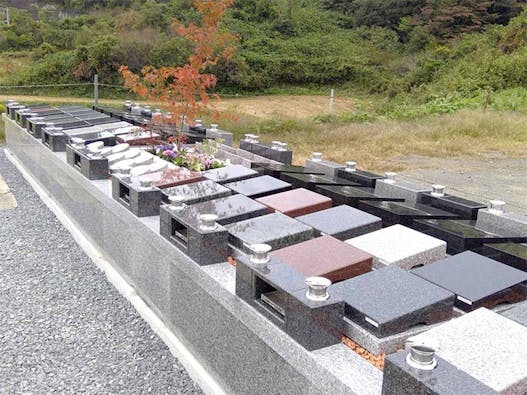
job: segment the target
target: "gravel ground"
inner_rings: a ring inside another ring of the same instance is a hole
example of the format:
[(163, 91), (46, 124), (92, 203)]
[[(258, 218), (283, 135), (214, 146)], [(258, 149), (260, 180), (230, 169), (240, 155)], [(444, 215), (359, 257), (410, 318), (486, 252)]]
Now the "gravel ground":
[(139, 316), (131, 305), (107, 282), (105, 277), (76, 244), (70, 235), (34, 192), (8, 160), (0, 146), (0, 171), (18, 201), (18, 208), (0, 211), (0, 393), (46, 394), (51, 393), (198, 394), (202, 393), (181, 365), (171, 354), (165, 345)]

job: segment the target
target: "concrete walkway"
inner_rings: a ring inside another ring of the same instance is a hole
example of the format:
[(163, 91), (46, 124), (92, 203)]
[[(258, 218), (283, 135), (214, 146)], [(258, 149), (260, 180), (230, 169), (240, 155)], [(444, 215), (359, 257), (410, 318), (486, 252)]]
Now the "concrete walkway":
[(0, 171), (5, 181), (0, 180), (0, 393), (19, 394), (75, 393), (106, 394), (110, 393), (135, 394), (197, 394), (201, 392), (178, 361), (173, 357), (165, 345), (139, 316), (133, 308), (107, 281), (105, 276), (95, 266), (8, 160), (0, 146)]

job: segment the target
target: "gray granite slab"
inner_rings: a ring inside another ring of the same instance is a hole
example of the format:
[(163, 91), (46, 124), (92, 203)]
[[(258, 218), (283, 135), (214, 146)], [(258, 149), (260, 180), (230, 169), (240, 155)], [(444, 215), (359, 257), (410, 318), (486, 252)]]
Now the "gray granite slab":
[(464, 394), (462, 395), (486, 395), (497, 394), (494, 390), (474, 378), (468, 374), (458, 369), (447, 361), (439, 357), (436, 357), (437, 365), (435, 369), (426, 371), (413, 368), (406, 363), (407, 352), (400, 352), (386, 356), (384, 370), (382, 391), (382, 395), (403, 394), (452, 395)]
[(446, 256), (446, 243), (439, 239), (424, 234), (401, 225), (394, 225), (389, 227), (357, 237), (347, 240), (346, 242), (371, 254), (374, 258), (374, 267), (378, 268), (390, 265), (395, 265), (406, 269), (410, 269), (417, 266), (428, 264), (437, 260), (442, 259)]
[(292, 185), (288, 183), (267, 175), (256, 177), (231, 183), (224, 184), (226, 187), (237, 193), (254, 199), (272, 194), (286, 191), (292, 189)]
[(376, 181), (375, 188), (375, 194), (381, 196), (397, 197), (402, 198), (408, 203), (415, 204), (419, 199), (420, 194), (429, 192), (431, 191), (431, 187), (424, 184), (406, 181), (397, 181), (394, 183), (386, 182), (386, 180), (381, 179)]
[(527, 301), (526, 301), (516, 305), (512, 308), (505, 311), (501, 313), (502, 315), (527, 327)]
[(491, 308), (500, 303), (513, 303), (527, 299), (527, 273), (508, 266), (470, 251), (467, 251), (410, 271), (420, 277), (454, 293), (456, 297), (456, 307), (466, 311), (471, 311), (481, 307)]
[(229, 241), (235, 247), (247, 253), (251, 251), (245, 246), (253, 244), (262, 243), (271, 245), (273, 249), (277, 249), (311, 239), (314, 233), (312, 228), (285, 215), (280, 213), (274, 213), (232, 224), (224, 225), (229, 233)]
[(318, 160), (306, 159), (305, 166), (307, 169), (322, 173), (331, 178), (336, 177), (337, 173), (339, 169), (344, 169), (346, 166), (342, 164), (326, 160)]
[(459, 369), (467, 373), (499, 393), (506, 394), (524, 394), (527, 390), (527, 365), (526, 361), (527, 327), (484, 308), (476, 310), (409, 339), (417, 343), (437, 344), (439, 348), (436, 354)]
[(258, 176), (257, 172), (249, 168), (239, 165), (233, 165), (220, 168), (214, 169), (203, 172), (204, 178), (223, 184), (234, 182)]
[(162, 191), (162, 200), (168, 204), (170, 196), (181, 196), (185, 197), (184, 203), (188, 205), (224, 197), (231, 195), (231, 190), (211, 180), (206, 180), (164, 189)]
[(501, 235), (512, 235), (520, 237), (527, 237), (527, 216), (525, 215), (504, 212), (500, 215), (493, 214), (487, 209), (483, 210), (479, 210), (476, 223), (476, 228), (491, 233)]
[(451, 318), (454, 301), (454, 294), (442, 288), (411, 274), (406, 271), (392, 265), (333, 285), (332, 291), (338, 298), (342, 298), (346, 303), (346, 317), (367, 329), (379, 337), (383, 337), (403, 332), (416, 325), (425, 323), (429, 325)]
[(381, 229), (382, 223), (381, 219), (377, 217), (346, 205), (342, 205), (317, 212), (298, 217), (295, 219), (312, 227), (318, 235), (330, 235), (340, 240), (345, 240)]

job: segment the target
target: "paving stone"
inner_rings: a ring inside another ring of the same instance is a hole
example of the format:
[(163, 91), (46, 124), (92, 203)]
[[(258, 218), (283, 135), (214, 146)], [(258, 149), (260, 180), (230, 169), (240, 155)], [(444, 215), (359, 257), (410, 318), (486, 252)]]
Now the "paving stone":
[(527, 390), (527, 365), (525, 361), (525, 353), (527, 342), (527, 327), (506, 318), (485, 308), (476, 310), (409, 339), (417, 343), (437, 344), (439, 348), (437, 355), (459, 369), (467, 373), (499, 393), (508, 394), (524, 394)]
[(384, 266), (393, 265), (408, 269), (418, 266), (425, 265), (444, 258), (446, 253), (446, 243), (443, 241), (416, 231), (401, 225), (395, 225), (371, 233), (347, 240), (346, 242), (371, 254), (374, 258), (374, 267), (379, 268)]
[(431, 324), (448, 319), (452, 316), (454, 300), (454, 294), (395, 266), (387, 267), (335, 284), (332, 288), (332, 292), (338, 298), (342, 298), (346, 304), (346, 318), (364, 327), (379, 337), (383, 337), (403, 332), (418, 324)]
[(518, 270), (473, 252), (468, 251), (430, 264), (413, 270), (410, 272), (452, 292), (456, 295), (456, 307), (467, 312), (482, 307), (492, 308), (502, 302), (513, 303), (527, 299), (527, 273)]
[(382, 222), (380, 218), (345, 205), (334, 207), (298, 217), (296, 219), (314, 228), (318, 235), (322, 234), (332, 236), (340, 240), (345, 240), (381, 229)]
[(272, 252), (271, 256), (284, 263), (292, 267), (307, 277), (312, 276), (320, 276), (328, 278), (333, 282), (337, 282), (363, 274), (370, 271), (372, 266), (372, 257), (368, 254), (360, 250), (330, 236), (324, 236), (297, 244)]

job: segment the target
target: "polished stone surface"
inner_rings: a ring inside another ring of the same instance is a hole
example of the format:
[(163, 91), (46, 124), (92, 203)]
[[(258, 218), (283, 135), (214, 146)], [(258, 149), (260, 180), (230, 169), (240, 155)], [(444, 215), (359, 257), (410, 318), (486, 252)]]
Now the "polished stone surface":
[(245, 220), (267, 214), (269, 214), (269, 209), (265, 206), (243, 195), (237, 194), (217, 199), (205, 201), (187, 206), (181, 210), (172, 210), (172, 216), (182, 221), (187, 224), (191, 224), (197, 228), (199, 225), (199, 216), (203, 214), (213, 214), (218, 216), (217, 223), (224, 225)]
[(497, 394), (494, 390), (474, 378), (441, 358), (436, 356), (437, 365), (435, 369), (431, 370), (421, 370), (413, 368), (406, 362), (407, 352), (399, 352), (387, 356), (385, 359), (382, 393), (384, 395), (402, 394), (455, 395), (461, 394), (466, 395), (486, 395)]
[(365, 273), (371, 271), (372, 263), (372, 257), (368, 254), (345, 243), (330, 236), (323, 236), (271, 252), (271, 256), (293, 268), (307, 277), (312, 276), (320, 276), (328, 278), (333, 282), (345, 280)]
[(384, 179), (385, 176), (358, 169), (352, 172), (348, 171), (345, 169), (339, 169), (337, 172), (337, 177), (344, 178), (362, 185), (366, 187), (375, 188), (376, 181), (380, 179)]
[(297, 217), (297, 220), (311, 226), (317, 232), (317, 236), (321, 234), (332, 236), (340, 240), (345, 240), (381, 229), (381, 219), (375, 216), (345, 205), (342, 205), (313, 213)]
[(383, 337), (405, 331), (416, 325), (424, 323), (431, 324), (448, 319), (452, 316), (454, 300), (454, 294), (397, 267), (392, 266), (376, 270), (336, 284), (332, 288), (332, 293), (346, 302), (346, 317), (367, 329), (378, 336)]
[(520, 270), (527, 272), (527, 244), (515, 243), (496, 243), (494, 244), (484, 244), (482, 248), (478, 249), (478, 253)]
[(413, 227), (418, 230), (429, 235), (439, 238), (447, 242), (448, 248), (447, 253), (454, 254), (469, 250), (477, 249), (488, 243), (505, 243), (509, 242), (520, 243), (527, 243), (527, 237), (518, 237), (512, 234), (504, 235), (499, 235), (486, 232), (479, 230), (475, 227), (475, 221), (465, 220), (415, 220)]
[(423, 193), (431, 192), (431, 187), (426, 185), (413, 182), (405, 181), (398, 181), (394, 183), (389, 183), (384, 180), (377, 180), (375, 187), (375, 194), (380, 196), (384, 196), (399, 197), (404, 199), (408, 203), (413, 204), (417, 203), (419, 195)]
[(281, 164), (262, 164), (264, 174), (277, 178), (281, 178), (281, 173), (290, 173), (311, 174), (322, 175), (325, 173), (315, 171), (302, 166), (289, 165)]
[(203, 177), (210, 180), (223, 184), (234, 182), (258, 176), (258, 173), (255, 171), (246, 167), (239, 165), (232, 165), (226, 167), (215, 169), (210, 170), (203, 172)]
[(331, 198), (334, 202), (335, 205), (345, 204), (352, 207), (358, 207), (361, 201), (393, 201), (404, 202), (404, 198), (400, 198), (374, 195), (374, 189), (365, 187), (361, 188), (348, 187), (344, 186), (330, 186), (326, 185), (324, 186), (317, 186), (316, 192), (320, 193)]
[(260, 202), (266, 205), (276, 211), (287, 215), (291, 217), (295, 217), (308, 214), (331, 207), (332, 203), (331, 199), (311, 191), (301, 188), (289, 191), (271, 195), (257, 199)]
[(229, 240), (233, 246), (247, 253), (251, 253), (247, 246), (260, 243), (269, 244), (275, 250), (313, 238), (313, 229), (281, 213), (273, 213), (267, 215), (231, 224), (225, 226), (230, 235)]
[(315, 191), (317, 187), (322, 185), (341, 186), (361, 187), (361, 185), (343, 178), (331, 178), (324, 176), (312, 174), (298, 173), (281, 173), (281, 179), (292, 184), (293, 185), (298, 188), (303, 188)]
[(525, 361), (525, 353), (527, 342), (527, 327), (508, 319), (485, 308), (481, 308), (455, 319), (412, 338), (412, 341), (439, 344), (437, 355), (459, 369), (467, 373), (496, 391), (506, 394), (524, 394), (527, 390), (527, 365)]
[(87, 154), (86, 150), (80, 150), (75, 148), (68, 144), (66, 147), (66, 155), (68, 164), (76, 169), (84, 176), (90, 180), (101, 180), (108, 179), (109, 175), (109, 166), (107, 158), (94, 158)]
[(403, 202), (369, 201), (361, 201), (358, 206), (359, 209), (382, 218), (384, 226), (388, 226), (398, 224), (404, 225), (410, 227), (415, 219), (457, 219), (461, 218), (459, 215), (432, 207), (420, 204), (407, 204)]
[(265, 175), (263, 176), (257, 177), (226, 184), (223, 185), (236, 193), (237, 193), (254, 199), (272, 194), (286, 191), (292, 189), (291, 184), (280, 180), (270, 176)]
[(346, 242), (371, 254), (374, 258), (374, 267), (380, 267), (392, 265), (407, 269), (422, 265), (425, 265), (444, 258), (446, 253), (446, 243), (443, 241), (416, 231), (401, 225), (395, 225), (371, 233), (347, 240)]
[(211, 180), (206, 180), (178, 186), (162, 190), (162, 201), (169, 204), (169, 196), (181, 196), (185, 197), (184, 203), (188, 205), (224, 197), (231, 195), (231, 190)]
[(118, 176), (114, 175), (111, 177), (112, 193), (112, 197), (123, 206), (139, 217), (146, 217), (158, 215), (161, 201), (161, 191), (156, 187), (146, 189), (141, 187), (133, 179), (130, 183), (123, 180)]
[(488, 209), (478, 211), (476, 226), (477, 228), (486, 232), (502, 235), (512, 235), (520, 237), (527, 237), (527, 216), (518, 214), (505, 212), (500, 215), (490, 213)]
[(203, 178), (200, 172), (195, 172), (185, 168), (180, 167), (176, 169), (168, 169), (163, 171), (147, 174), (140, 177), (141, 180), (148, 180), (153, 181), (155, 186), (161, 189), (169, 188), (181, 185), (197, 182), (203, 180)]
[(456, 294), (456, 307), (468, 312), (481, 307), (492, 308), (498, 304), (506, 302), (513, 303), (527, 299), (527, 273), (521, 271), (470, 251), (467, 251), (413, 270), (410, 272)]
[(443, 210), (452, 212), (461, 216), (462, 219), (477, 220), (478, 211), (487, 207), (486, 205), (481, 203), (472, 201), (459, 197), (447, 194), (441, 197), (434, 196), (430, 193), (424, 193), (419, 196), (419, 203), (432, 206)]

